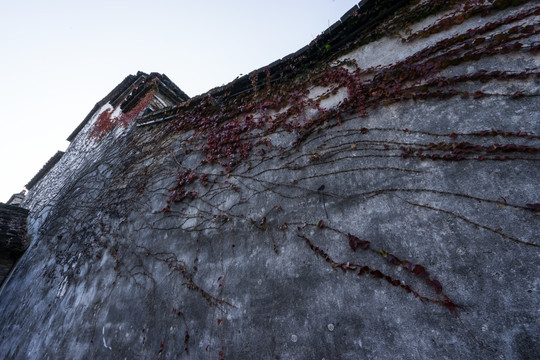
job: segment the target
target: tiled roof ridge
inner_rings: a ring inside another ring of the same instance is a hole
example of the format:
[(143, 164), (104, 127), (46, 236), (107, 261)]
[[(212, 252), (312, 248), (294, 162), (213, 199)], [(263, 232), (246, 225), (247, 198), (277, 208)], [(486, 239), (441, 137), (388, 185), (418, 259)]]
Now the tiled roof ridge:
[[(125, 100), (127, 95), (133, 91), (133, 85), (140, 83), (144, 84), (137, 93), (129, 100), (132, 106), (123, 110), (127, 111), (137, 103), (141, 96), (145, 95), (149, 88), (146, 84), (149, 84), (151, 80), (155, 79), (159, 80), (158, 85), (159, 90), (172, 100), (178, 103), (186, 101), (190, 98), (164, 74), (154, 72), (147, 74), (139, 70), (135, 75), (129, 75), (102, 99), (97, 103), (84, 119), (70, 135), (67, 139), (70, 142), (74, 140), (77, 135), (87, 124), (95, 113), (104, 105), (109, 102), (114, 106)], [(25, 187), (29, 190), (41, 179), (45, 176), (60, 159), (65, 152), (59, 151), (53, 156), (47, 162), (31, 180)]]
[(65, 152), (59, 151), (57, 151), (57, 153), (51, 157), (38, 173), (25, 185), (26, 189), (30, 190), (39, 180), (45, 176), (60, 159), (64, 153)]
[[(238, 78), (225, 85), (211, 89), (207, 92), (191, 98), (188, 103), (171, 106), (157, 110), (138, 119), (137, 126), (143, 126), (166, 120), (173, 117), (174, 113), (181, 108), (197, 103), (209, 95), (215, 98), (230, 98), (243, 93), (252, 91), (253, 87), (252, 78), (258, 78), (257, 87), (267, 81), (265, 73), (269, 71), (271, 75), (271, 82), (278, 80), (283, 73), (294, 70), (286, 70), (290, 67), (294, 69), (311, 67), (318, 61), (331, 58), (339, 54), (341, 49), (349, 43), (362, 31), (390, 15), (400, 8), (407, 4), (410, 0), (391, 1), (385, 0), (364, 0), (356, 4), (350, 9), (338, 20), (319, 35), (310, 43), (297, 51)], [(166, 117), (161, 117), (164, 113)]]
[[(120, 96), (122, 92), (126, 90), (140, 75), (141, 72), (138, 72), (137, 75), (129, 75), (118, 85), (108, 94), (101, 100), (95, 104), (93, 108), (84, 119), (77, 127), (69, 136), (67, 139), (70, 143), (88, 122), (96, 111), (109, 101), (113, 101)], [(143, 76), (147, 74), (142, 73)]]
[(161, 74), (153, 72), (151, 74), (150, 72), (150, 77), (155, 76), (159, 76), (160, 81), (167, 87), (169, 91), (171, 91), (179, 98), (183, 98), (186, 99), (182, 101), (184, 101), (188, 100), (189, 96), (183, 91), (171, 80), (164, 74)]
[[(155, 85), (159, 91), (173, 102), (179, 104), (188, 100), (189, 96), (187, 95), (170, 80), (166, 75), (152, 72), (139, 82), (139, 79), (132, 84), (137, 84), (137, 88), (133, 89), (130, 95), (126, 97), (124, 101), (121, 105), (122, 111), (125, 113), (129, 111), (138, 104), (141, 98), (145, 96)], [(152, 80), (159, 80), (155, 82)], [(116, 107), (116, 104), (112, 105)]]
[(164, 74), (161, 74), (154, 72), (147, 74), (139, 70), (135, 75), (129, 75), (107, 95), (95, 105), (85, 118), (69, 136), (67, 140), (71, 142), (90, 120), (95, 113), (97, 111), (104, 105), (109, 102), (114, 106), (118, 105), (122, 100), (131, 90), (132, 85), (140, 81), (145, 81), (153, 79), (158, 79), (165, 88), (168, 96), (180, 103), (190, 98), (175, 84)]
[[(384, 0), (362, 0), (345, 13), (340, 19), (330, 26), (309, 44), (299, 50), (234, 80), (223, 86), (214, 88), (203, 94), (191, 98), (164, 74), (153, 72), (149, 74), (139, 71), (134, 75), (129, 75), (107, 95), (99, 101), (67, 139), (70, 143), (90, 120), (95, 113), (109, 101), (114, 107), (124, 100), (127, 104), (121, 107), (123, 111), (127, 111), (135, 105), (138, 99), (145, 95), (150, 88), (147, 84), (153, 79), (159, 79), (158, 87), (160, 92), (169, 97), (177, 104), (157, 110), (137, 120), (137, 126), (142, 126), (170, 119), (183, 107), (192, 105), (197, 103), (205, 97), (211, 96), (217, 98), (227, 99), (253, 89), (252, 78), (258, 78), (258, 84), (268, 80), (258, 74), (271, 73), (270, 82), (278, 80), (285, 73), (300, 68), (309, 68), (319, 61), (328, 59), (339, 54), (342, 47), (347, 45), (359, 32), (380, 21), (411, 1), (409, 0), (392, 1)], [(59, 150), (31, 180), (25, 187), (29, 190), (54, 166), (64, 153)], [(138, 91), (133, 89), (133, 85), (140, 82), (144, 84)]]

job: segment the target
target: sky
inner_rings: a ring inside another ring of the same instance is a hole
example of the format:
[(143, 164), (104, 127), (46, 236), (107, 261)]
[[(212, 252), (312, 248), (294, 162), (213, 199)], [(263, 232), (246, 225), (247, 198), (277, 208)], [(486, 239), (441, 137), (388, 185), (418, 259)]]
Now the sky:
[(335, 22), (358, 1), (346, 0), (231, 0), (225, 1), (145, 0), (83, 0), (31, 0), (13, 1), (1, 0), (0, 5), (0, 68), (2, 72), (0, 86), (0, 202), (7, 202), (12, 194), (20, 192), (29, 181), (58, 150), (64, 151), (69, 143), (65, 140), (96, 104), (128, 75), (139, 71), (164, 73), (189, 96), (195, 96), (273, 62), (307, 45), (318, 35)]

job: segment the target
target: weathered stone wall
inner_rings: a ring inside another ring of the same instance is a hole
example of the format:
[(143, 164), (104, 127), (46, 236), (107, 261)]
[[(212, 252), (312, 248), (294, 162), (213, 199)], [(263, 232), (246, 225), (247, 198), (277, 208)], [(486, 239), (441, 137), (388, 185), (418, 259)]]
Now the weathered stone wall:
[[(420, 30), (470, 8), (447, 9), (408, 26), (411, 31), (375, 36), (362, 46), (350, 45), (348, 53), (328, 59), (332, 66), (319, 65), (306, 74), (306, 68), (240, 98), (208, 99), (180, 108), (176, 120), (114, 132), (80, 153), (67, 154), (28, 198), (33, 243), (0, 293), (0, 355), (5, 358), (118, 358), (405, 359), (530, 359), (539, 357), (538, 297), (540, 148), (540, 112), (537, 53), (531, 51), (538, 43), (538, 7), (531, 1), (516, 7), (490, 8), (431, 31), (432, 36), (414, 36)], [(414, 6), (396, 14), (369, 31), (379, 33), (412, 12)], [(75, 141), (87, 145), (91, 122)], [(240, 116), (225, 110), (229, 105), (239, 109)]]

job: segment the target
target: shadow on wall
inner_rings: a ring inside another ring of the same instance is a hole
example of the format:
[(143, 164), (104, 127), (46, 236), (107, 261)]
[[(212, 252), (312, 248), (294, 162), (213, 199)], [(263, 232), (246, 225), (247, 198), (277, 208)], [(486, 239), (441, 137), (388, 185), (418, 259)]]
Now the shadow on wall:
[(28, 210), (20, 207), (19, 205), (24, 198), (24, 192), (13, 195), (10, 199), (7, 204), (0, 203), (0, 286), (1, 286), (18, 259), (22, 256), (28, 246), (27, 235), (27, 222)]

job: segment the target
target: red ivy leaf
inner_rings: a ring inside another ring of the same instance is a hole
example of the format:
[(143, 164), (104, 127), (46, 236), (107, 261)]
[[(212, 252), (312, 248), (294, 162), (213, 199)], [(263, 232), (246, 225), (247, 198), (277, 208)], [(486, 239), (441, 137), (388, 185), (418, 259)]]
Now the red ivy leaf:
[(485, 94), (481, 91), (476, 91), (473, 96), (474, 99), (476, 99), (480, 98)]
[(413, 272), (414, 268), (414, 264), (413, 264), (410, 262), (405, 260), (403, 263), (403, 267), (407, 269), (408, 271)]
[(540, 203), (537, 203), (533, 204), (526, 204), (527, 208), (529, 208), (531, 210), (536, 211), (540, 211)]
[(370, 244), (370, 242), (365, 240), (361, 240), (357, 237), (351, 234), (348, 234), (349, 242), (349, 244), (352, 250), (355, 251), (359, 247), (365, 250), (367, 250), (369, 248)]
[(348, 234), (349, 242), (349, 244), (352, 250), (355, 251), (356, 251), (356, 249), (360, 240), (359, 238), (351, 234)]
[(367, 266), (363, 266), (362, 269), (361, 267), (358, 273), (359, 276), (363, 275), (364, 273), (368, 273), (370, 270), (371, 269)]
[(435, 289), (436, 293), (439, 294), (442, 292), (442, 286), (440, 282), (436, 280), (431, 280), (431, 284)]
[(443, 302), (442, 300), (442, 305), (444, 306), (454, 314), (456, 318), (458, 317), (458, 313), (456, 309), (456, 305), (447, 297), (445, 295)]
[(422, 277), (426, 272), (425, 268), (422, 266), (417, 264), (414, 266), (413, 273), (416, 275)]

